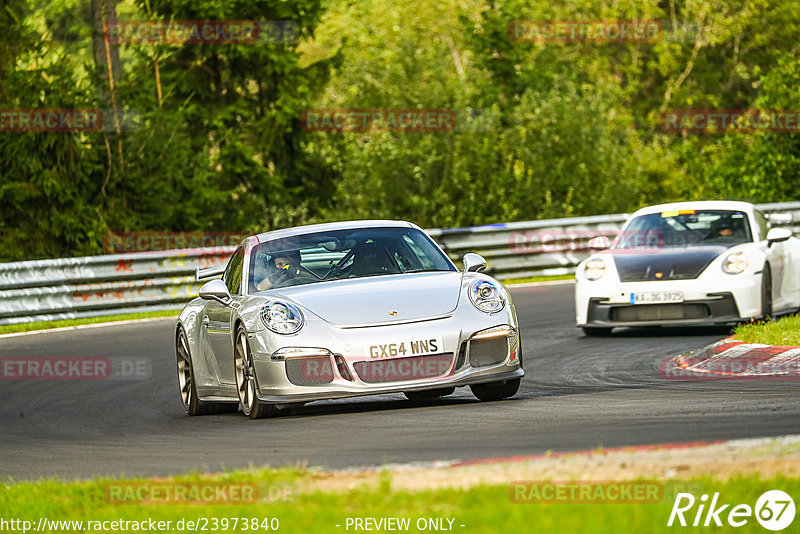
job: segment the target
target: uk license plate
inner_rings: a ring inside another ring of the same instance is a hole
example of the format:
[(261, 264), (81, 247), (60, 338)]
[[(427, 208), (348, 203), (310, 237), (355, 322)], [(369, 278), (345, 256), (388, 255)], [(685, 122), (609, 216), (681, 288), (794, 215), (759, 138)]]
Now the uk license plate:
[(660, 292), (653, 292), (631, 293), (630, 300), (631, 304), (643, 304), (666, 303), (680, 303), (684, 301), (684, 296), (682, 292), (678, 291), (664, 291)]
[(393, 342), (375, 344), (368, 347), (369, 355), (371, 359), (389, 358), (398, 358), (440, 353), (443, 352), (443, 342), (441, 338), (437, 337), (432, 338), (418, 339), (413, 338), (397, 340)]

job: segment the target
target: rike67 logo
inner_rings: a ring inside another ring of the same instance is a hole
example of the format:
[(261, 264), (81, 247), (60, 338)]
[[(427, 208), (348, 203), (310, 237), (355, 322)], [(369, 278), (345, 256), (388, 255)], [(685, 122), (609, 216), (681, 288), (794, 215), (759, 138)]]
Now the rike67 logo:
[(698, 500), (692, 493), (677, 493), (668, 521), (667, 526), (714, 526), (721, 527), (725, 525), (733, 527), (741, 527), (747, 524), (755, 517), (756, 521), (764, 528), (773, 531), (782, 531), (791, 525), (794, 519), (796, 510), (794, 500), (786, 493), (779, 490), (771, 490), (762, 494), (757, 500), (753, 508), (748, 504), (733, 504), (720, 502), (720, 493), (714, 493), (710, 502), (707, 494), (702, 494)]

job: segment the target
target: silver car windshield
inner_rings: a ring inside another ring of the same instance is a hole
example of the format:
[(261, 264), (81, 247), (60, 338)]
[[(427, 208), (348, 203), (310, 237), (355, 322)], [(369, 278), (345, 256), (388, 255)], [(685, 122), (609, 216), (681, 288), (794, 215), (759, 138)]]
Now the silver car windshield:
[(636, 216), (617, 238), (612, 248), (621, 249), (692, 247), (710, 245), (732, 246), (736, 244), (752, 241), (752, 234), (747, 215), (743, 211), (723, 210), (679, 210)]
[(248, 287), (251, 293), (277, 288), (316, 283), (334, 280), (430, 271), (452, 271), (457, 270), (423, 231), (413, 228), (361, 228), (313, 233), (268, 241), (258, 245), (251, 251)]

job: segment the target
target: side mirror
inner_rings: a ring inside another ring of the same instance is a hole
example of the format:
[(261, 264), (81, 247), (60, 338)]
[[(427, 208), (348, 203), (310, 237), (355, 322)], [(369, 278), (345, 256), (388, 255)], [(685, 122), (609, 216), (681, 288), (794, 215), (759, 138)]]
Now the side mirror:
[(611, 242), (607, 236), (597, 236), (589, 240), (588, 247), (593, 250), (605, 250), (611, 248)]
[(477, 254), (473, 253), (468, 253), (463, 256), (463, 262), (464, 272), (478, 272), (482, 271), (487, 268), (487, 263), (485, 259), (481, 256)]
[(790, 229), (784, 228), (773, 228), (768, 231), (766, 238), (769, 246), (775, 243), (787, 241), (793, 235)]
[(199, 293), (200, 297), (205, 300), (214, 300), (224, 305), (228, 305), (232, 299), (227, 287), (222, 280), (217, 279), (209, 282), (202, 286)]

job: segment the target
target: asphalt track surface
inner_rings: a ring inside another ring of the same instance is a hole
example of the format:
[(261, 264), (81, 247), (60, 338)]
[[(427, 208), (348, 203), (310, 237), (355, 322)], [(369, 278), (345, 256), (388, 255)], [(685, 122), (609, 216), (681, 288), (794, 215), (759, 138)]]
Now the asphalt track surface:
[(178, 394), (172, 341), (173, 319), (98, 328), (0, 338), (0, 356), (100, 356), (115, 359), (146, 356), (152, 360), (152, 377), (142, 380), (0, 381), (0, 479), (85, 478), (96, 476), (152, 476), (268, 465), (304, 464), (336, 468), (533, 454), (620, 446), (800, 434), (799, 382), (677, 382), (659, 377), (659, 361), (719, 340), (729, 332), (723, 328), (683, 328), (619, 329), (612, 338), (587, 338), (573, 324), (572, 284), (513, 288), (524, 345), (526, 375), (519, 394), (509, 401), (478, 403), (466, 387), (440, 401), (412, 404), (399, 394), (310, 404), (281, 418), (252, 421), (238, 413), (199, 417), (185, 417)]

